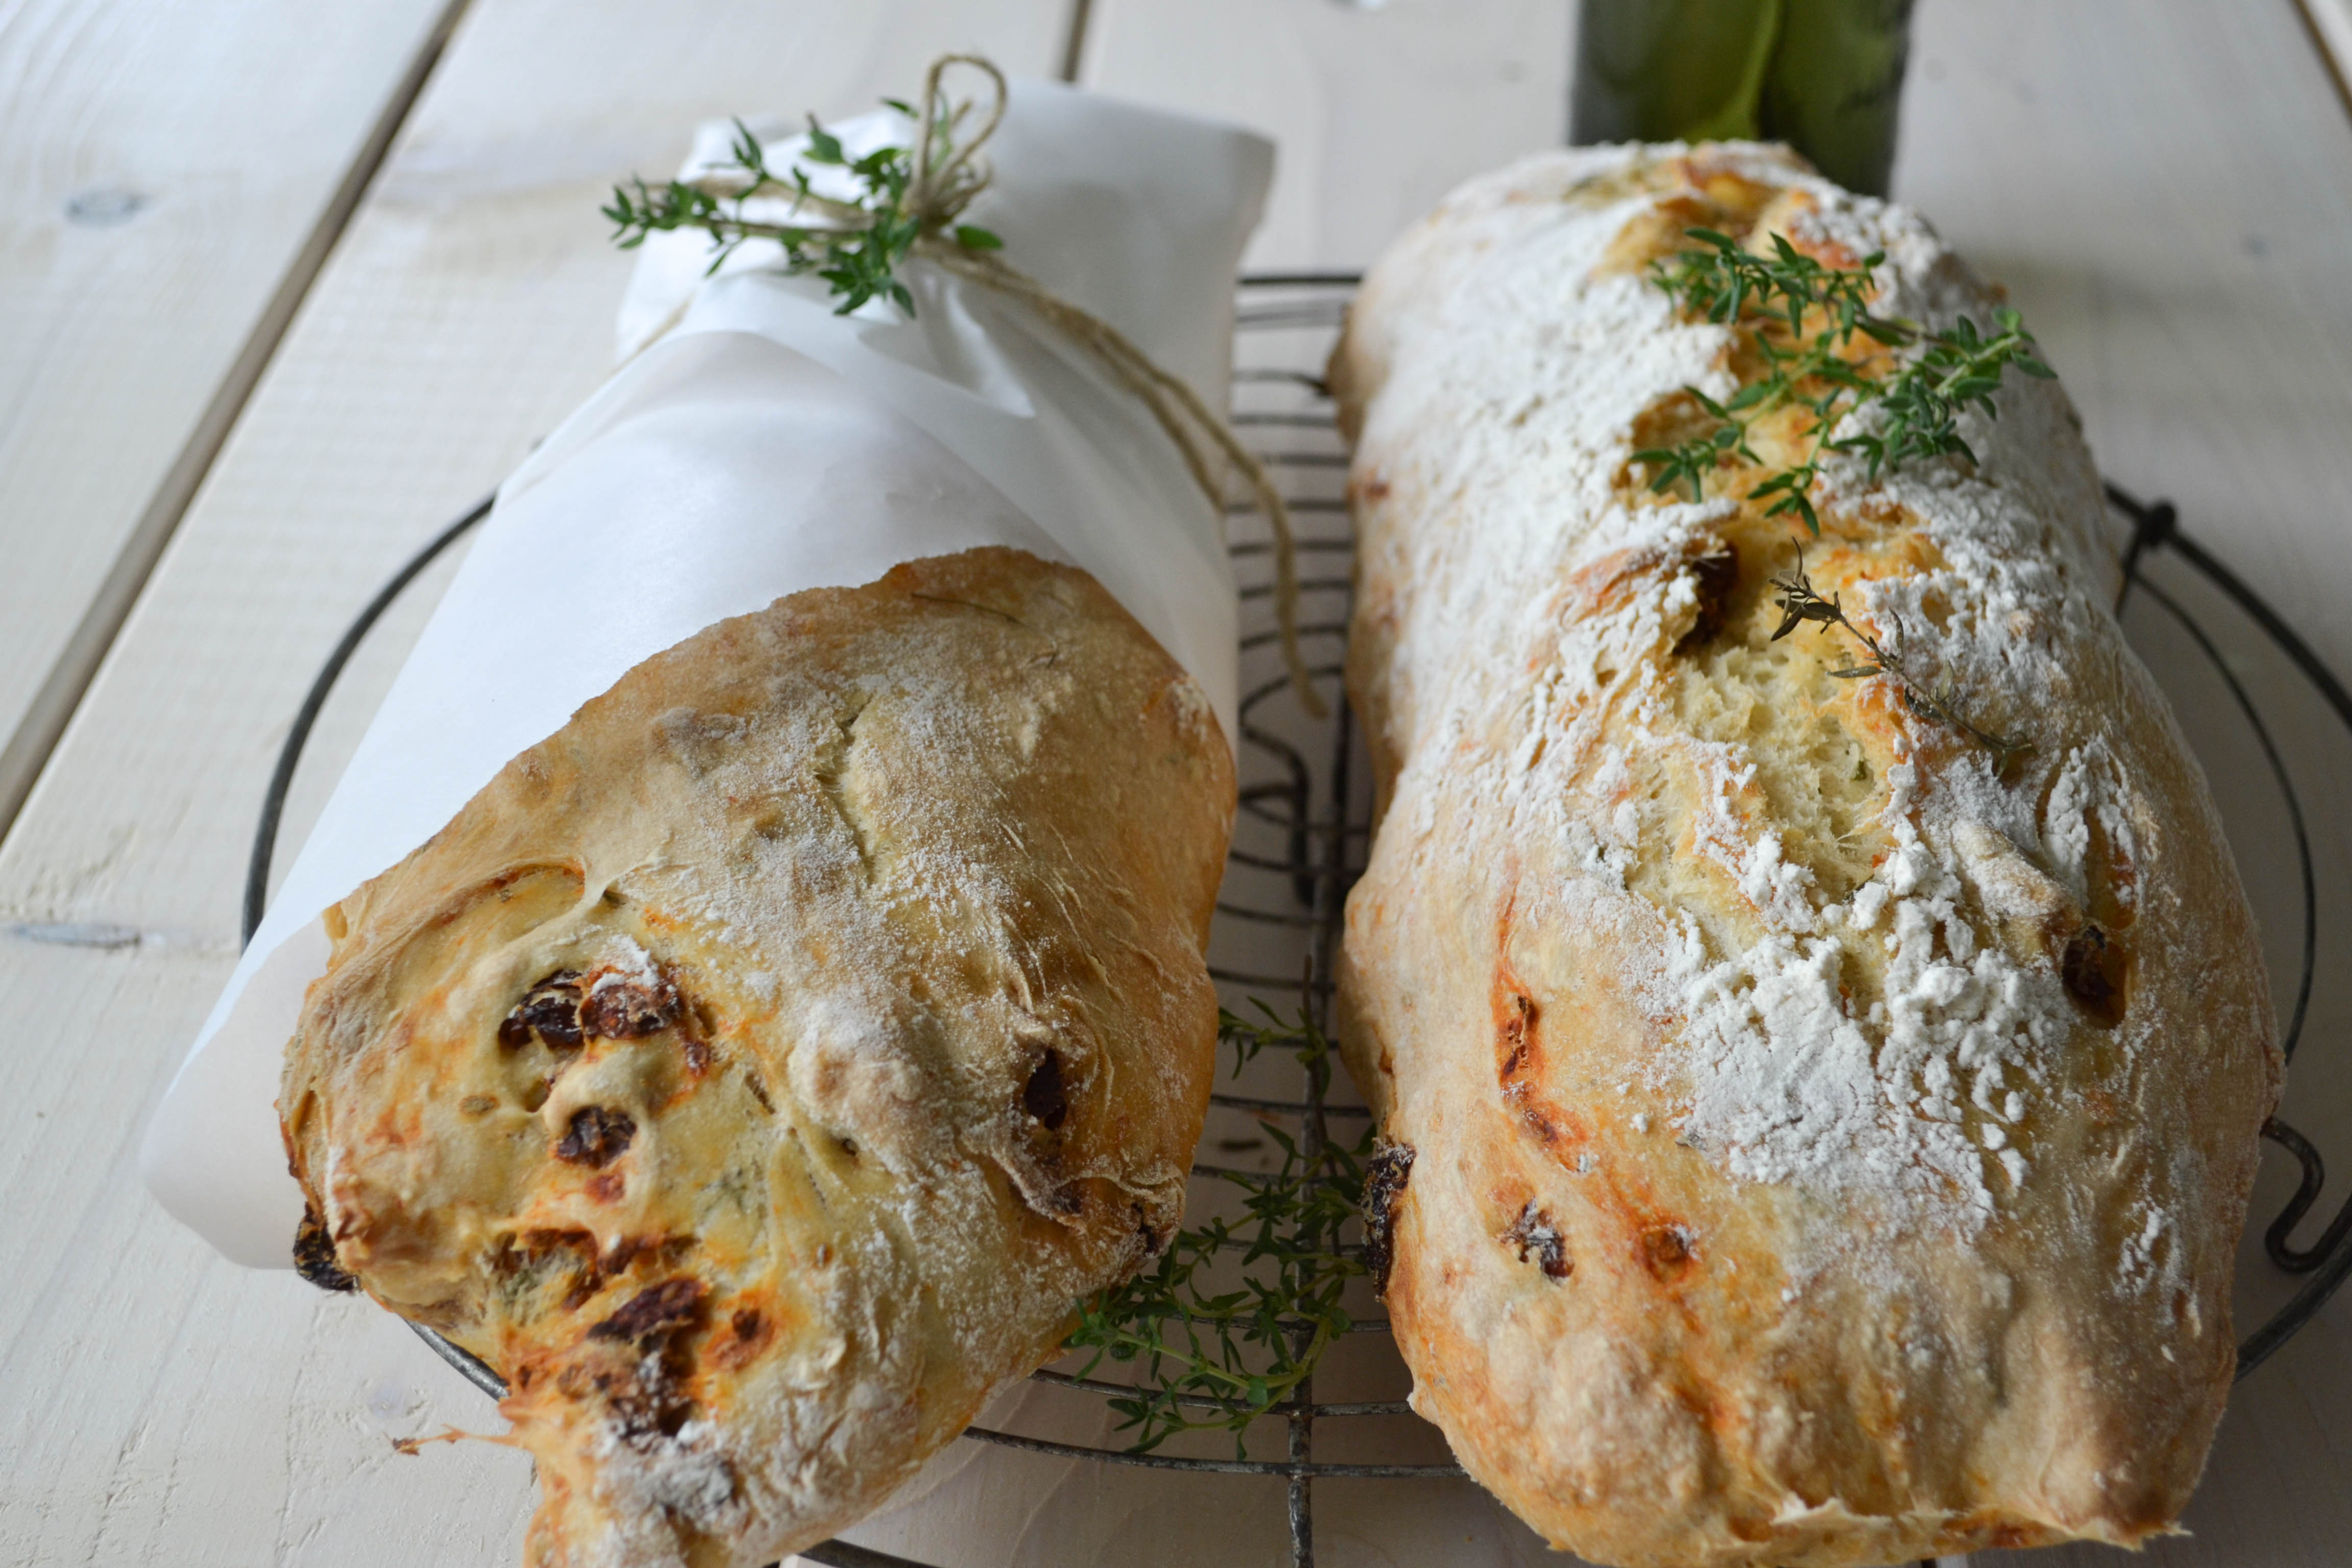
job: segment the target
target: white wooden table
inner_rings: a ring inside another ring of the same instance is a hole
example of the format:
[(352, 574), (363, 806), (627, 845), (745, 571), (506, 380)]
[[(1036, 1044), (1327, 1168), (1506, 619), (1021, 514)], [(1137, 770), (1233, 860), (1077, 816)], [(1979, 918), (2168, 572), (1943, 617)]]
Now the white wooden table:
[[(132, 1169), (139, 1131), (234, 959), (243, 861), (263, 783), (300, 693), (341, 628), (399, 560), (490, 486), (602, 376), (625, 267), (593, 209), (615, 176), (674, 166), (696, 120), (765, 108), (851, 113), (909, 85), (941, 48), (981, 47), (1009, 68), (1241, 119), (1279, 138), (1282, 171), (1254, 266), (1355, 267), (1455, 180), (1562, 135), (1572, 19), (1561, 0), (0, 0), (0, 1562), (47, 1564), (495, 1564), (513, 1563), (531, 1493), (528, 1460), (496, 1449), (401, 1459), (387, 1438), (479, 1417), (478, 1399), (373, 1306), (219, 1262), (147, 1197)], [(2338, 1), (1921, 0), (1896, 184), (2020, 303), (2070, 385), (2111, 476), (2179, 501), (2186, 522), (2301, 626), (2336, 671), (2352, 664), (2352, 121), (2319, 39), (2352, 37)], [(2334, 1564), (2352, 1560), (2352, 1292), (2239, 1391), (2183, 1539), (2153, 1549), (2163, 1563)], [(344, 681), (299, 781), (287, 833), (302, 833), (434, 595), (409, 598)], [(2297, 1100), (2307, 1124), (2352, 1126), (2352, 1076), (2316, 1058), (2352, 1043), (2352, 986), (2323, 984)], [(2323, 883), (2323, 974), (2352, 973), (2352, 818), (2321, 800), (2313, 816)], [(2291, 737), (2311, 767), (2351, 766), (2316, 733)]]

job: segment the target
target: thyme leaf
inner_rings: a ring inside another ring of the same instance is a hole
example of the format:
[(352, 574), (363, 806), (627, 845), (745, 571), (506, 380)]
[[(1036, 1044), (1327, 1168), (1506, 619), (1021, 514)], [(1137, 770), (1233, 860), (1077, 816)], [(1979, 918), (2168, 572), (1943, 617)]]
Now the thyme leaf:
[(1634, 459), (1655, 466), (1659, 469), (1650, 487), (1653, 493), (1664, 493), (1678, 482), (1688, 481), (1694, 501), (1704, 500), (1704, 475), (1734, 455), (1753, 462), (1762, 461), (1746, 442), (1744, 425), (1735, 416), (1749, 389), (1744, 388), (1729, 405), (1718, 404), (1696, 388), (1685, 389), (1718, 423), (1715, 431), (1669, 448), (1651, 448), (1634, 454)]
[(1962, 316), (1950, 331), (1927, 337), (1924, 352), (1876, 391), (1875, 399), (1886, 412), (1879, 430), (1831, 442), (1835, 448), (1865, 457), (1872, 480), (1908, 461), (1955, 453), (1975, 463), (1975, 455), (1958, 433), (1958, 416), (1964, 407), (1977, 405), (1990, 419), (1998, 416), (1993, 395), (2008, 365), (2042, 379), (2055, 374), (2032, 356), (2033, 342), (2015, 310), (2003, 307), (1995, 312), (1999, 334), (1983, 338), (1971, 320)]
[[(1080, 1374), (1088, 1375), (1106, 1359), (1135, 1367), (1135, 1393), (1109, 1401), (1138, 1451), (1149, 1451), (1181, 1431), (1232, 1431), (1237, 1458), (1245, 1458), (1246, 1428), (1298, 1395), (1324, 1352), (1352, 1326), (1341, 1300), (1349, 1281), (1367, 1273), (1360, 1246), (1342, 1242), (1341, 1230), (1356, 1219), (1374, 1137), (1369, 1127), (1352, 1145), (1327, 1140), (1311, 1128), (1297, 1137), (1267, 1122), (1262, 1129), (1281, 1153), (1278, 1167), (1269, 1173), (1215, 1173), (1243, 1192), (1244, 1218), (1217, 1217), (1178, 1230), (1154, 1265), (1134, 1279), (1079, 1304), (1079, 1321), (1065, 1349), (1094, 1352)], [(1292, 1051), (1312, 1078), (1318, 1096), (1330, 1082), (1330, 1043), (1304, 1016), (1287, 1025), (1260, 1003), (1261, 1023), (1220, 1011), (1220, 1038), (1234, 1049), (1235, 1073), (1268, 1048)]]
[[(1768, 476), (1749, 494), (1774, 498), (1766, 516), (1792, 515), (1818, 538), (1821, 521), (1812, 498), (1826, 450), (1864, 458), (1872, 481), (1909, 463), (1948, 455), (1976, 459), (1958, 429), (1958, 415), (1970, 405), (1996, 417), (1995, 393), (2009, 367), (2035, 377), (2051, 377), (2017, 311), (2004, 307), (1995, 311), (1997, 331), (1988, 334), (1964, 316), (1947, 331), (1927, 332), (1914, 322), (1878, 316), (1869, 310), (1885, 252), (1874, 252), (1853, 268), (1833, 268), (1799, 251), (1782, 236), (1772, 235), (1773, 255), (1759, 255), (1717, 230), (1693, 227), (1685, 234), (1699, 245), (1654, 267), (1651, 277), (1688, 318), (1747, 326), (1766, 373), (1720, 404), (1691, 386), (1684, 389), (1714, 422), (1714, 429), (1674, 447), (1639, 450), (1632, 458), (1653, 469), (1650, 491), (1662, 494), (1687, 483), (1693, 500), (1704, 500), (1706, 475), (1737, 458), (1761, 465), (1746, 435), (1756, 420), (1793, 403), (1811, 413), (1811, 445), (1803, 458)], [(1883, 348), (1917, 351), (1890, 374), (1873, 374), (1846, 355), (1857, 332)], [(1851, 416), (1874, 405), (1884, 412), (1875, 427), (1841, 437), (1836, 433)]]

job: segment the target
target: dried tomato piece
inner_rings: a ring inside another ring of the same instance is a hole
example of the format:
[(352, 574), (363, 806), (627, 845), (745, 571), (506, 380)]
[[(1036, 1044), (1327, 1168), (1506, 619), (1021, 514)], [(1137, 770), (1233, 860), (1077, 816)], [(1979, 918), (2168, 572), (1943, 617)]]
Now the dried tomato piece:
[(566, 1132), (554, 1150), (557, 1159), (594, 1168), (604, 1166), (626, 1152), (637, 1129), (633, 1118), (625, 1112), (590, 1105), (572, 1113)]
[(589, 1035), (602, 1038), (621, 1040), (641, 1038), (669, 1027), (680, 1014), (680, 999), (675, 987), (663, 979), (647, 983), (607, 975), (595, 982), (579, 1010), (580, 1022)]
[(701, 1280), (688, 1276), (678, 1276), (646, 1289), (587, 1331), (591, 1339), (614, 1339), (640, 1342), (667, 1334), (696, 1321), (706, 1288)]
[(580, 991), (575, 973), (560, 971), (537, 983), (499, 1025), (497, 1037), (504, 1047), (513, 1050), (527, 1046), (535, 1036), (554, 1050), (577, 1050), (583, 1043)]
[(1711, 643), (1723, 629), (1728, 598), (1738, 584), (1739, 564), (1736, 547), (1727, 542), (1690, 562), (1689, 570), (1697, 603), (1693, 626), (1677, 640), (1671, 651), (1679, 657)]
[(1066, 1119), (1068, 1106), (1060, 1058), (1055, 1050), (1048, 1048), (1024, 1085), (1023, 1095), (1024, 1109), (1029, 1118), (1049, 1131), (1058, 1130)]
[(2061, 959), (2061, 976), (2066, 990), (2095, 1021), (2110, 1028), (2122, 1022), (2126, 1004), (2124, 975), (2125, 955), (2120, 943), (2111, 941), (2107, 932), (2096, 922), (2086, 922), (2069, 941)]
[(1392, 1266), (1396, 1212), (1407, 1184), (1417, 1152), (1411, 1144), (1382, 1142), (1366, 1165), (1366, 1185), (1361, 1205), (1365, 1229), (1365, 1258), (1376, 1295), (1384, 1296)]
[(1695, 1260), (1694, 1235), (1687, 1227), (1678, 1224), (1669, 1223), (1651, 1226), (1641, 1232), (1639, 1238), (1641, 1252), (1652, 1273), (1662, 1280), (1670, 1280), (1685, 1271)]
[(1519, 1260), (1524, 1263), (1533, 1257), (1548, 1279), (1563, 1279), (1573, 1272), (1573, 1264), (1567, 1255), (1563, 1235), (1549, 1212), (1539, 1208), (1530, 1198), (1503, 1238), (1507, 1245), (1516, 1246)]
[(298, 1228), (292, 1249), (296, 1271), (299, 1277), (319, 1289), (333, 1292), (352, 1292), (359, 1287), (356, 1278), (341, 1268), (332, 1242), (316, 1208), (308, 1206)]

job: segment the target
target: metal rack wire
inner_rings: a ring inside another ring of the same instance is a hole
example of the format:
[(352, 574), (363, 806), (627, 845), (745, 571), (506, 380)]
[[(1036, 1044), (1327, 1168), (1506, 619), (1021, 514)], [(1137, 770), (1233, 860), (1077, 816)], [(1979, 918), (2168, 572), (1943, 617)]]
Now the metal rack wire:
[[(2352, 737), (2352, 696), (2298, 634), (2237, 574), (2180, 530), (2176, 509), (2168, 501), (2143, 502), (2110, 482), (2105, 489), (2109, 504), (2132, 524), (2116, 606), (2119, 616), (2137, 598), (2155, 604), (2190, 641), (2228, 691), (2249, 727), (2278, 790), (2281, 811), (2292, 837), (2299, 876), (2299, 969), (2280, 1047), (2290, 1065), (2302, 1043), (2315, 979), (2319, 921), (2316, 878), (2308, 827), (2295, 783), (2259, 706), (2210, 630), (2172, 593), (2146, 575), (2148, 562), (2168, 552), (2222, 595), (2292, 666)], [(2253, 1372), (2314, 1316), (2352, 1273), (2352, 1195), (2347, 1199), (2313, 1245), (2298, 1249), (2290, 1238), (2317, 1202), (2326, 1183), (2324, 1161), (2312, 1141), (2274, 1114), (2263, 1127), (2263, 1136), (2293, 1154), (2300, 1168), (2297, 1188), (2263, 1232), (2264, 1252), (2274, 1267), (2289, 1274), (2310, 1276), (2297, 1293), (2239, 1343), (2237, 1376), (2241, 1380)]]
[[(1353, 558), (1340, 486), (1347, 460), (1334, 436), (1320, 368), (1356, 277), (1297, 272), (1244, 278), (1236, 330), (1244, 353), (1235, 373), (1235, 423), (1276, 468), (1301, 529), (1302, 638), (1333, 712), (1319, 722), (1294, 710), (1271, 624), (1270, 546), (1263, 537), (1241, 537), (1233, 545), (1246, 614), (1265, 624), (1243, 636), (1243, 790), (1211, 973), (1234, 1002), (1273, 993), (1294, 995), (1318, 1030), (1327, 1026), (1344, 900), (1369, 846), (1369, 795), (1356, 765), (1357, 742), (1339, 683)], [(2302, 1037), (2315, 975), (2317, 900), (2309, 835), (2294, 782), (2255, 701), (2214, 638), (2175, 595), (2146, 575), (2148, 562), (2168, 554), (2221, 592), (2291, 662), (2352, 736), (2352, 698), (2293, 629), (2220, 562), (2181, 532), (2173, 507), (2108, 488), (2109, 501), (2133, 524), (2117, 612), (2137, 597), (2156, 605), (2195, 643), (2242, 711), (2275, 778), (2301, 868), (2301, 967), (2283, 1047), (2291, 1057)], [(1454, 1464), (1351, 1464), (1316, 1458), (1318, 1424), (1359, 1416), (1412, 1417), (1403, 1401), (1318, 1401), (1311, 1378), (1271, 1414), (1285, 1436), (1281, 1458), (1220, 1458), (1087, 1446), (974, 1426), (967, 1438), (1034, 1453), (1152, 1468), (1246, 1476), (1283, 1482), (1291, 1568), (1314, 1563), (1314, 1485), (1318, 1479), (1461, 1479)], [(2291, 1300), (2241, 1343), (2239, 1376), (2249, 1373), (2307, 1321), (2352, 1273), (2352, 1201), (2348, 1199), (2309, 1248), (2290, 1241), (2325, 1186), (2324, 1162), (2310, 1139), (2276, 1119), (2263, 1130), (2301, 1165), (2298, 1188), (2264, 1233), (2267, 1255), (2279, 1268), (2309, 1278)], [(260, 921), (280, 816), (308, 736), (337, 678), (376, 621), (430, 563), (488, 512), (488, 499), (421, 549), (366, 607), (335, 647), (300, 708), (268, 787), (251, 860), (243, 911), (247, 940)], [(1330, 1101), (1310, 1071), (1297, 1097), (1220, 1092), (1212, 1100), (1232, 1113), (1294, 1123), (1304, 1153), (1319, 1152), (1333, 1121), (1361, 1122), (1363, 1107)], [(836, 1539), (799, 1554), (830, 1568), (929, 1568), (926, 1564)], [(416, 1331), (456, 1370), (494, 1398), (506, 1392), (494, 1370), (427, 1329)], [(1132, 1391), (1124, 1384), (1047, 1369), (1034, 1377), (1076, 1395), (1115, 1399)], [(1264, 960), (1230, 954), (1295, 943), (1300, 966), (1286, 975)], [(1385, 1333), (1385, 1322), (1357, 1321), (1356, 1332)]]

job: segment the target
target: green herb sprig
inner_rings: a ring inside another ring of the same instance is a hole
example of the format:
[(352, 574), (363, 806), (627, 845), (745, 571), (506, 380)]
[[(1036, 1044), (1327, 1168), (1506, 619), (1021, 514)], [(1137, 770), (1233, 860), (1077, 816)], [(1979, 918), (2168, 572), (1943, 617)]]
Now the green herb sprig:
[[(839, 300), (835, 313), (847, 315), (876, 298), (887, 299), (911, 318), (917, 310), (912, 294), (898, 278), (898, 268), (919, 240), (938, 226), (959, 246), (972, 252), (1002, 249), (1003, 240), (992, 231), (971, 224), (941, 225), (908, 200), (918, 163), (913, 148), (888, 144), (853, 160), (839, 141), (811, 115), (806, 148), (782, 173), (771, 166), (760, 140), (738, 119), (729, 163), (690, 181), (672, 180), (656, 187), (638, 179), (618, 187), (602, 212), (614, 226), (616, 245), (634, 249), (654, 233), (699, 228), (709, 236), (714, 250), (706, 274), (714, 273), (740, 246), (756, 237), (776, 240), (783, 249), (785, 271), (818, 275)], [(812, 187), (808, 165), (845, 170), (859, 189), (847, 202), (822, 195)], [(968, 105), (935, 114), (929, 131), (934, 157), (944, 162)], [(751, 216), (747, 205), (758, 198), (789, 198), (793, 216), (808, 214), (819, 221), (782, 223)], [(886, 104), (919, 124), (922, 116), (903, 100), (887, 100)], [(950, 192), (931, 205), (952, 209), (955, 193)]]
[(1808, 622), (1818, 624), (1824, 635), (1834, 626), (1856, 639), (1869, 658), (1827, 672), (1834, 679), (1852, 679), (1885, 675), (1895, 679), (1907, 709), (1924, 718), (1956, 728), (2000, 757), (2032, 750), (2032, 742), (1986, 730), (1969, 720), (1957, 706), (1957, 687), (1948, 672), (1932, 691), (1913, 676), (1903, 664), (1898, 634), (1883, 639), (1871, 636), (1843, 613), (1840, 595), (1822, 596), (1806, 575), (1801, 544), (1798, 547), (1796, 565), (1789, 574), (1769, 579), (1781, 594), (1775, 601), (1784, 616), (1769, 640), (1778, 641)]
[[(1181, 1431), (1223, 1429), (1234, 1435), (1236, 1458), (1245, 1457), (1246, 1428), (1297, 1394), (1325, 1351), (1352, 1326), (1341, 1301), (1349, 1281), (1367, 1273), (1360, 1247), (1341, 1241), (1342, 1229), (1357, 1218), (1373, 1133), (1345, 1145), (1308, 1132), (1298, 1138), (1268, 1122), (1262, 1130), (1281, 1152), (1280, 1167), (1271, 1173), (1216, 1173), (1245, 1194), (1244, 1219), (1215, 1218), (1179, 1231), (1153, 1266), (1136, 1278), (1080, 1305), (1081, 1320), (1066, 1348), (1094, 1352), (1081, 1376), (1108, 1360), (1136, 1366), (1135, 1394), (1109, 1401), (1138, 1451), (1149, 1451)], [(1304, 1017), (1286, 1025), (1262, 1005), (1263, 1024), (1221, 1011), (1220, 1037), (1234, 1048), (1235, 1073), (1265, 1049), (1294, 1052), (1321, 1091), (1330, 1083), (1330, 1042)], [(1237, 1251), (1240, 1273), (1215, 1270), (1219, 1258)]]
[[(1906, 341), (1903, 325), (1873, 316), (1867, 308), (1874, 290), (1872, 271), (1885, 259), (1884, 251), (1872, 253), (1858, 268), (1834, 268), (1797, 250), (1782, 235), (1772, 236), (1776, 254), (1769, 258), (1748, 251), (1730, 237), (1711, 229), (1693, 227), (1684, 233), (1709, 248), (1683, 251), (1653, 270), (1659, 284), (1688, 311), (1721, 324), (1738, 323), (1746, 315), (1780, 322), (1792, 339), (1803, 338), (1807, 315), (1819, 309), (1829, 316), (1828, 333), (1843, 344), (1857, 329), (1891, 346)], [(1771, 302), (1776, 296), (1782, 301), (1777, 311)]]
[[(1704, 500), (1706, 477), (1732, 457), (1761, 464), (1747, 436), (1755, 421), (1785, 405), (1803, 406), (1811, 416), (1811, 444), (1803, 458), (1765, 478), (1749, 493), (1773, 499), (1766, 516), (1794, 515), (1818, 538), (1822, 525), (1812, 498), (1827, 452), (1845, 452), (1865, 459), (1872, 480), (1912, 462), (1951, 454), (1976, 460), (1958, 428), (1958, 414), (1972, 405), (1995, 418), (1994, 395), (2007, 368), (2045, 379), (2054, 374), (2035, 357), (2036, 344), (2014, 309), (1996, 310), (1997, 332), (1988, 336), (1964, 316), (1948, 331), (1927, 332), (1910, 321), (1877, 316), (1869, 310), (1883, 250), (1850, 268), (1828, 267), (1774, 234), (1772, 256), (1757, 255), (1717, 230), (1693, 227), (1685, 233), (1701, 244), (1653, 268), (1652, 279), (1688, 316), (1725, 324), (1746, 323), (1767, 373), (1720, 404), (1692, 386), (1684, 389), (1716, 423), (1713, 430), (1673, 447), (1637, 450), (1633, 458), (1654, 468), (1650, 490), (1662, 494), (1687, 483), (1694, 500)], [(1920, 349), (1889, 376), (1873, 375), (1843, 354), (1857, 331), (1885, 347)], [(1874, 404), (1885, 411), (1876, 429), (1836, 435), (1850, 416)]]

